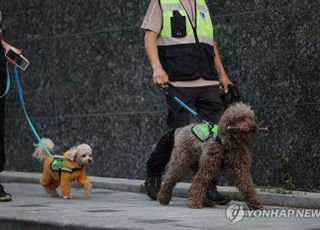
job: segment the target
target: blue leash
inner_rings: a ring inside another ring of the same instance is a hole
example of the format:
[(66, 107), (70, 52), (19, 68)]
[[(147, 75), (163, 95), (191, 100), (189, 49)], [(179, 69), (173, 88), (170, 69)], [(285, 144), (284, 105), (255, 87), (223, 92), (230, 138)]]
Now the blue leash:
[[(178, 97), (176, 96), (171, 97), (174, 99), (177, 104), (178, 104), (193, 115), (194, 117), (198, 117), (199, 115), (199, 113), (197, 112), (189, 106)], [(167, 85), (160, 88), (165, 92), (165, 93), (168, 97), (168, 90), (167, 92), (168, 87), (174, 87), (171, 83), (167, 83)]]
[[(42, 141), (31, 120), (27, 112), (24, 99), (22, 86), (21, 86), (19, 74), (17, 68), (17, 66), (14, 66), (14, 76), (17, 88), (19, 100), (23, 110), (26, 118), (31, 129), (34, 135), (42, 147), (46, 152), (46, 153), (48, 156), (52, 156), (51, 152), (49, 150), (45, 144)], [(10, 86), (10, 80), (9, 67), (7, 62), (7, 85), (5, 94), (1, 97), (3, 97), (8, 93)]]
[(177, 97), (175, 95), (174, 100), (185, 109), (191, 113), (194, 117), (196, 117), (200, 114), (198, 113), (192, 109), (181, 100)]

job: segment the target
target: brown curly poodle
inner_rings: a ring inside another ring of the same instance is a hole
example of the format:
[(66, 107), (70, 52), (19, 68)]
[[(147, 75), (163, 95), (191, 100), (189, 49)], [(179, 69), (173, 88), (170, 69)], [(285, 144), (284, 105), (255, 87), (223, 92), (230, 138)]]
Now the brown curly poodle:
[(251, 174), (251, 158), (250, 153), (246, 145), (253, 139), (259, 128), (253, 112), (250, 107), (242, 103), (236, 103), (228, 108), (224, 113), (219, 123), (219, 136), (218, 141), (211, 139), (203, 143), (197, 139), (191, 130), (194, 124), (178, 129), (175, 134), (175, 140), (173, 152), (159, 192), (157, 197), (161, 204), (166, 205), (170, 202), (174, 186), (188, 175), (191, 171), (195, 173), (189, 193), (189, 199), (188, 204), (190, 208), (201, 208), (205, 206), (210, 207), (215, 204), (206, 198), (206, 191), (209, 184), (213, 177), (218, 174), (221, 169), (230, 169), (235, 183), (238, 188), (244, 197), (246, 204), (251, 208), (255, 209), (262, 208), (262, 203), (258, 197), (256, 191)]

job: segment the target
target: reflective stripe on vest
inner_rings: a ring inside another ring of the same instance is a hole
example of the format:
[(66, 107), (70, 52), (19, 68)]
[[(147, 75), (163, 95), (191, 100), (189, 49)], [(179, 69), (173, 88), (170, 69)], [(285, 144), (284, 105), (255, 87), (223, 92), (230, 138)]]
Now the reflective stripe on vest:
[[(213, 26), (208, 8), (204, 0), (196, 0), (196, 29), (195, 27), (196, 34), (194, 34), (194, 29), (189, 18), (187, 13), (185, 9), (179, 0), (159, 0), (160, 4), (161, 4), (163, 20), (162, 29), (158, 38), (157, 43), (158, 46), (165, 46), (176, 45), (197, 43), (196, 38), (197, 36), (199, 43), (204, 43), (212, 46), (213, 44), (214, 33), (213, 32)], [(181, 16), (185, 17), (186, 31), (186, 36), (178, 38), (172, 36), (172, 29), (171, 20), (175, 11), (179, 12)]]

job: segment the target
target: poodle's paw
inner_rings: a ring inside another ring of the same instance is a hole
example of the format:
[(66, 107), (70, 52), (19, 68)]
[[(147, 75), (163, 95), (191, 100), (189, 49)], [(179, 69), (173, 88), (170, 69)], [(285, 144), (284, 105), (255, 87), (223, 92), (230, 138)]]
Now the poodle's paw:
[(203, 207), (214, 207), (215, 206), (215, 202), (209, 199), (206, 199), (203, 203)]
[(198, 209), (204, 208), (203, 207), (203, 203), (205, 202), (201, 202), (200, 200), (200, 202), (197, 200), (189, 199), (188, 204), (189, 208)]
[(66, 199), (71, 199), (72, 198), (71, 195), (63, 195), (63, 199), (68, 200)]
[(55, 190), (57, 189), (52, 189), (51, 187), (50, 196), (55, 197), (59, 197), (59, 195), (57, 191)]
[(86, 199), (90, 199), (92, 196), (92, 184), (90, 183), (84, 186), (84, 194)]
[(171, 199), (171, 195), (166, 193), (161, 190), (160, 190), (158, 194), (157, 193), (157, 198), (160, 204), (164, 205), (168, 205), (170, 203)]
[(59, 195), (55, 188), (53, 188), (46, 186), (48, 187), (44, 187), (46, 194), (50, 195), (52, 197), (59, 197)]
[(50, 187), (45, 186), (43, 187), (46, 193), (46, 194), (51, 195), (50, 191)]
[(260, 200), (256, 199), (258, 200), (254, 200), (248, 201), (246, 203), (247, 205), (250, 209), (254, 209), (255, 210), (263, 208), (263, 204)]

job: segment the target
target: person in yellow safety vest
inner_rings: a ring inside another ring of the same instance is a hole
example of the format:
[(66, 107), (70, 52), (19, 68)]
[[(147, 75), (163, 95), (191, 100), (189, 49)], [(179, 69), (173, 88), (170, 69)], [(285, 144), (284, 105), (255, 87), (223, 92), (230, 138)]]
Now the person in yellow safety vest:
[[(151, 198), (155, 200), (160, 187), (162, 174), (170, 158), (171, 152), (173, 148), (175, 129), (187, 125), (191, 122), (189, 113), (182, 108), (171, 99), (174, 96), (181, 97), (188, 105), (196, 108), (202, 118), (209, 122), (217, 124), (224, 110), (224, 108), (219, 90), (219, 83), (223, 86), (225, 93), (232, 83), (227, 76), (220, 59), (218, 49), (214, 39), (214, 29), (212, 20), (205, 0), (151, 0), (150, 4), (141, 28), (145, 30), (145, 35), (144, 42), (147, 55), (153, 70), (153, 83), (160, 86), (169, 82), (175, 87), (168, 87), (168, 96), (166, 100), (168, 111), (168, 115), (167, 120), (168, 130), (160, 139), (146, 162), (146, 174), (145, 187), (147, 195)], [(217, 179), (213, 178), (207, 192), (207, 197), (219, 204), (229, 204), (230, 198), (218, 192), (216, 187)]]
[[(5, 91), (6, 87), (6, 63), (9, 61), (11, 64), (12, 62), (11, 60), (7, 60), (5, 56), (5, 52), (10, 49), (10, 48), (15, 49), (16, 52), (20, 54), (21, 52), (20, 50), (13, 47), (9, 44), (3, 40), (2, 21), (2, 15), (0, 10), (0, 82), (0, 95), (3, 95)], [(5, 109), (5, 97), (1, 97), (0, 100), (0, 172), (4, 171), (5, 157), (4, 134)], [(4, 188), (1, 183), (0, 186), (0, 202), (5, 201), (11, 201), (12, 198), (10, 193), (5, 192)]]

